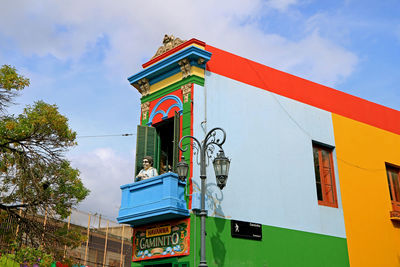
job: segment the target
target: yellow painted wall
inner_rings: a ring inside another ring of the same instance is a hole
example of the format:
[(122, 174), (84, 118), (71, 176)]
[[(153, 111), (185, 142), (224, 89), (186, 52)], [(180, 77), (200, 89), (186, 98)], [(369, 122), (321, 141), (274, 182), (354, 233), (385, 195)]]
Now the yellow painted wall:
[[(183, 73), (179, 72), (154, 84), (150, 86), (150, 93), (153, 93), (181, 80), (182, 80), (182, 74)], [(199, 77), (204, 77), (204, 69), (194, 66), (192, 66), (191, 69), (191, 75), (195, 75)]]
[(400, 166), (400, 135), (389, 132), (334, 114), (332, 115), (335, 137), (337, 158), (341, 192), (350, 262), (350, 266), (355, 267), (389, 267), (400, 266), (400, 223), (393, 223), (390, 219), (391, 203), (385, 167), (385, 161)]

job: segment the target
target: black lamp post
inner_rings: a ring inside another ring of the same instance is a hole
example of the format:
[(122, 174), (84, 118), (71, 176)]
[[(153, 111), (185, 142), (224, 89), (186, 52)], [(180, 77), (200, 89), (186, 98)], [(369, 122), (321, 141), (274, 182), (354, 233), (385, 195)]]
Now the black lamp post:
[[(214, 146), (219, 147), (219, 152), (213, 161), (217, 184), (220, 189), (225, 187), (228, 176), (230, 161), (225, 155), (222, 146), (224, 144), (226, 137), (225, 131), (221, 128), (217, 127), (208, 132), (202, 142), (199, 142), (194, 136), (186, 136), (182, 137), (179, 143), (179, 148), (183, 153), (189, 149), (187, 144), (183, 150), (182, 146), (182, 141), (187, 138), (192, 139), (197, 146), (200, 157), (200, 162), (197, 163), (200, 165), (201, 191), (201, 210), (199, 214), (201, 217), (201, 241), (200, 262), (199, 267), (207, 267), (205, 249), (205, 221), (207, 214), (205, 207), (206, 178), (206, 168), (210, 157), (214, 150)], [(188, 165), (182, 157), (182, 161), (177, 164), (177, 171), (180, 179), (186, 179), (188, 169)], [(216, 137), (218, 131), (222, 132), (223, 135), (221, 140)]]

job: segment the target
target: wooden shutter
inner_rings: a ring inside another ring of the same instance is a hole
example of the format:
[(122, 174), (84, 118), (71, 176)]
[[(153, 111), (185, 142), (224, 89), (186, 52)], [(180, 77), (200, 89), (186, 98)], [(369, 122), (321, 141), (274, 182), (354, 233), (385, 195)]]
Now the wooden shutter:
[(331, 152), (326, 149), (321, 149), (320, 152), (321, 156), (320, 161), (320, 166), (323, 182), (323, 190), (324, 196), (323, 198), (325, 202), (332, 203), (332, 205), (336, 201), (334, 196), (333, 185), (333, 171), (331, 167)]
[(175, 112), (174, 119), (174, 127), (173, 146), (173, 152), (172, 167), (172, 171), (175, 172), (176, 172), (176, 168), (177, 164), (179, 161), (179, 149), (178, 147), (180, 139), (180, 114), (179, 112)]
[(156, 169), (158, 166), (159, 157), (158, 148), (158, 138), (156, 128), (146, 126), (138, 125), (137, 132), (136, 154), (136, 158), (135, 177), (143, 167), (142, 162), (144, 156), (151, 156), (154, 162), (153, 165)]
[(392, 202), (392, 206), (394, 211), (400, 211), (400, 183), (399, 179), (400, 169), (398, 169), (391, 167), (387, 167), (387, 171), (389, 186), (390, 194)]
[(314, 163), (316, 178), (318, 200), (318, 204), (333, 207), (338, 207), (337, 197), (336, 190), (333, 164), (332, 149), (330, 148), (317, 145), (313, 144), (314, 159)]

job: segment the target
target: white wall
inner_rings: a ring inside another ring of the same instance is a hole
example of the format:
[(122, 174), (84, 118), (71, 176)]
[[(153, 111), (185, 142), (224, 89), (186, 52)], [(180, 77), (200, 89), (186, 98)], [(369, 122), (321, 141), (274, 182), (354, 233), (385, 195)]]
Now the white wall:
[[(318, 205), (313, 161), (312, 140), (335, 146), (331, 113), (236, 81), (210, 72), (206, 72), (205, 87), (194, 85), (193, 126), (194, 136), (202, 140), (205, 134), (200, 125), (207, 115), (207, 131), (216, 126), (224, 128), (228, 134), (224, 148), (226, 155), (232, 159), (227, 186), (221, 191), (215, 185), (215, 177), (211, 162), (207, 172), (208, 176), (209, 216), (213, 216), (260, 223), (268, 225), (341, 237), (346, 237), (340, 194), (339, 177), (337, 171), (336, 157), (334, 153), (335, 175), (339, 208), (332, 208)], [(195, 191), (200, 187), (199, 168), (195, 163), (194, 172)], [(205, 90), (207, 95), (206, 114), (205, 111)]]

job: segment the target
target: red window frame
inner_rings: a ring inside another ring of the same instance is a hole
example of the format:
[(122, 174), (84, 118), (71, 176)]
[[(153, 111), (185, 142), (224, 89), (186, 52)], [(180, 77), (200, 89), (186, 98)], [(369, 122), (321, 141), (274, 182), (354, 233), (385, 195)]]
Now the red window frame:
[(400, 211), (400, 167), (394, 166), (395, 165), (386, 164), (387, 177), (388, 181), (390, 197), (391, 198), (392, 206), (393, 211)]
[(338, 208), (338, 205), (335, 180), (333, 159), (332, 152), (332, 148), (317, 144), (313, 144), (313, 148), (314, 164), (317, 194), (318, 204), (320, 205)]

